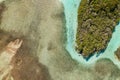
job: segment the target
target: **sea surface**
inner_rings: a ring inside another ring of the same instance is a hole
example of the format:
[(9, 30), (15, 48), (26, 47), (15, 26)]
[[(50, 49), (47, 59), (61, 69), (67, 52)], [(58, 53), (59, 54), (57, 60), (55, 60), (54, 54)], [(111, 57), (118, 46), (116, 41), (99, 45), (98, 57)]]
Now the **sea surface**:
[(120, 68), (120, 63), (115, 57), (114, 52), (118, 49), (116, 48), (120, 47), (120, 24), (119, 24), (115, 27), (115, 31), (113, 32), (112, 37), (107, 47), (103, 53), (101, 51), (101, 53), (98, 57), (97, 54), (94, 55), (87, 61), (79, 54), (75, 51), (75, 47), (76, 43), (75, 42), (76, 38), (75, 35), (76, 37), (77, 25), (78, 25), (77, 22), (77, 14), (79, 5), (81, 1), (82, 0), (59, 0), (63, 3), (65, 16), (66, 21), (67, 35), (67, 39), (66, 48), (69, 53), (73, 59), (84, 65), (89, 66), (90, 66), (95, 63), (98, 59), (104, 58), (108, 58), (109, 59)]

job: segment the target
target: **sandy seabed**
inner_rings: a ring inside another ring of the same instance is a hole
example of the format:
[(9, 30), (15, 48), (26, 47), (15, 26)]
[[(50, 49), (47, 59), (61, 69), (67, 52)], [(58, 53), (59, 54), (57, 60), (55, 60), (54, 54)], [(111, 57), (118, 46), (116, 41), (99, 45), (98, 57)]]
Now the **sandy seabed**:
[[(18, 70), (19, 66), (15, 68), (18, 69), (13, 72), (18, 74), (12, 74), (17, 77), (16, 78), (15, 80), (118, 80), (120, 79), (119, 74), (120, 74), (119, 70), (111, 61), (106, 59), (102, 60), (99, 60), (92, 68), (88, 68), (83, 66), (72, 59), (68, 53), (65, 48), (66, 40), (66, 32), (64, 11), (64, 8), (62, 4), (59, 0), (6, 0), (5, 2), (7, 9), (4, 11), (1, 24), (0, 27), (2, 30), (9, 31), (12, 33), (16, 32), (27, 37), (30, 42), (29, 46), (31, 47), (31, 53), (35, 55), (37, 58), (39, 62), (39, 67), (38, 64), (36, 59), (34, 62), (34, 59), (28, 57), (29, 55), (30, 54), (26, 55), (23, 54), (24, 60), (23, 58), (23, 63), (28, 65), (24, 65)], [(36, 69), (35, 65), (36, 66), (40, 68), (40, 71)], [(30, 73), (32, 73), (36, 74), (35, 76)], [(16, 59), (18, 58), (16, 55)]]

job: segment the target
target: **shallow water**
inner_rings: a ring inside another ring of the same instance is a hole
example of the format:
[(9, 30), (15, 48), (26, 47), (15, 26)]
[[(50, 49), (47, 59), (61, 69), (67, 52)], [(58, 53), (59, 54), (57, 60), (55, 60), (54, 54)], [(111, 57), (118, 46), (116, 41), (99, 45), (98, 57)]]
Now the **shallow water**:
[(120, 35), (119, 37), (120, 31), (120, 24), (117, 25), (115, 29), (115, 32), (113, 32), (112, 37), (105, 51), (97, 57), (96, 53), (94, 56), (92, 56), (87, 62), (82, 56), (78, 55), (78, 54), (75, 50), (75, 42), (76, 38), (75, 38), (77, 26), (77, 12), (79, 5), (81, 1), (82, 0), (59, 0), (63, 3), (65, 16), (66, 21), (67, 35), (67, 41), (66, 48), (69, 53), (73, 59), (77, 60), (78, 62), (83, 64), (86, 65), (90, 66), (90, 64), (94, 64), (97, 60), (103, 58), (107, 58), (113, 61), (114, 65), (115, 63), (120, 69), (120, 62), (115, 58), (114, 53), (120, 45)]
[(6, 1), (4, 0), (0, 0), (0, 2)]

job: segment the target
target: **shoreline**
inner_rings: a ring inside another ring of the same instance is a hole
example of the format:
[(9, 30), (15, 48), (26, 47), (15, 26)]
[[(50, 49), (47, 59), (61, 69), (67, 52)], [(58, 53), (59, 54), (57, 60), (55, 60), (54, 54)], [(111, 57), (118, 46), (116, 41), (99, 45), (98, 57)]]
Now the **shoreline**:
[[(119, 48), (120, 43), (119, 38), (117, 38), (115, 37), (119, 35), (116, 34), (120, 33), (118, 31), (120, 30), (119, 25), (120, 27), (120, 24), (115, 27), (115, 32), (113, 32), (112, 37), (110, 40), (110, 42), (109, 42), (107, 47), (105, 51), (103, 52), (105, 53), (103, 53), (97, 57), (95, 56), (97, 56), (96, 53), (87, 61), (86, 62), (84, 58), (83, 60), (83, 57), (78, 55), (78, 54), (75, 50), (75, 42), (76, 38), (75, 40), (76, 32), (76, 27), (74, 26), (77, 26), (77, 22), (76, 24), (77, 18), (77, 13), (73, 13), (75, 14), (74, 16), (72, 12), (78, 12), (76, 11), (79, 5), (78, 3), (80, 3), (79, 1), (81, 0), (77, 1), (79, 2), (75, 1), (72, 2), (72, 1), (73, 0), (69, 1), (62, 0), (63, 5), (64, 3), (65, 11), (64, 11), (66, 15), (66, 19), (67, 35), (67, 44), (66, 48), (69, 53), (74, 60), (78, 61), (78, 62), (83, 64), (84, 65), (88, 66), (92, 65), (91, 66), (96, 63), (96, 61), (102, 58), (107, 58), (111, 60), (112, 60), (112, 62), (118, 66), (120, 69), (120, 62), (119, 62), (115, 59), (113, 55), (115, 50), (117, 49), (118, 46)], [(113, 43), (116, 43), (116, 45), (113, 45)], [(77, 7), (73, 5), (76, 5), (77, 2)], [(114, 47), (114, 48), (111, 47), (115, 46)]]
[[(85, 66), (86, 64), (85, 60), (81, 57), (83, 61), (83, 63), (78, 62), (76, 58), (77, 55), (80, 59), (80, 57), (73, 51), (74, 47), (75, 44), (72, 43), (75, 43), (70, 41), (71, 44), (67, 46), (73, 53), (73, 55), (76, 54), (76, 56), (72, 56), (75, 58), (73, 59), (70, 55), (70, 53), (66, 50), (67, 41), (66, 39), (67, 37), (73, 40), (74, 36), (75, 36), (73, 32), (76, 31), (74, 24), (69, 24), (72, 25), (70, 29), (66, 29), (70, 27), (66, 27), (65, 19), (64, 12), (63, 4), (57, 0), (34, 0), (36, 2), (33, 2), (33, 0), (22, 0), (19, 1), (15, 0), (16, 2), (12, 2), (7, 6), (9, 7), (7, 11), (6, 11), (4, 15), (5, 19), (3, 19), (2, 28), (4, 30), (14, 32), (14, 30), (22, 35), (23, 34), (27, 35), (29, 41), (32, 40), (28, 46), (31, 48), (27, 50), (33, 51), (30, 53), (26, 54), (21, 54), (21, 56), (16, 56), (16, 59), (21, 59), (20, 57), (24, 58), (24, 61), (23, 61), (26, 66), (23, 65), (22, 68), (18, 69), (21, 66), (15, 65), (19, 67), (15, 68), (20, 70), (14, 72), (16, 78), (18, 77), (19, 80), (22, 80), (26, 78), (26, 80), (47, 80), (58, 80), (95, 80), (99, 78), (101, 78), (101, 80), (103, 80), (108, 77), (106, 75), (107, 75), (112, 72), (112, 74), (116, 73), (118, 70), (114, 64), (111, 64), (111, 63), (110, 59), (108, 64), (106, 60), (99, 61), (99, 63), (94, 66), (95, 65), (89, 65), (89, 63), (87, 63), (87, 67)], [(76, 7), (78, 3), (77, 2), (79, 0), (71, 0), (72, 1), (67, 10), (72, 9), (69, 11), (65, 11), (69, 13), (72, 11), (74, 13), (74, 12), (71, 7)], [(76, 23), (75, 19), (70, 18), (69, 20)], [(31, 61), (33, 60), (31, 53), (35, 56), (35, 61)], [(67, 34), (68, 30), (72, 30), (74, 31), (70, 32), (72, 34)], [(63, 1), (66, 1), (69, 5), (70, 0), (65, 0)], [(106, 72), (105, 75), (101, 76), (100, 74), (104, 74), (102, 73)], [(119, 75), (118, 77), (114, 77), (117, 79), (115, 80), (120, 79)], [(69, 16), (73, 17), (74, 15), (73, 13)], [(35, 79), (37, 78), (36, 76), (40, 77), (43, 79), (38, 78), (39, 79)], [(113, 78), (110, 77), (108, 80)], [(77, 3), (75, 5), (74, 2), (76, 2)], [(40, 67), (40, 70), (37, 68)], [(101, 66), (100, 67), (100, 68), (97, 67)], [(109, 69), (108, 67), (109, 64)], [(47, 74), (46, 72), (47, 69)]]

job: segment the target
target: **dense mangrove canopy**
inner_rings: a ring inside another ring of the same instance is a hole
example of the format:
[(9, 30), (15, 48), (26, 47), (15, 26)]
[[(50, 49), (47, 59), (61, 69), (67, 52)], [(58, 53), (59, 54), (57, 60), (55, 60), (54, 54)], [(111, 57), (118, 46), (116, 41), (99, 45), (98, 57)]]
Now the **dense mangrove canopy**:
[(78, 14), (78, 25), (76, 37), (76, 41), (77, 45), (76, 46), (76, 50), (80, 53), (85, 57), (87, 57), (95, 52), (98, 52), (105, 49), (107, 47), (108, 43), (110, 40), (112, 36), (112, 31), (113, 33), (114, 29), (118, 22), (120, 17), (120, 0), (82, 0), (79, 7)]

